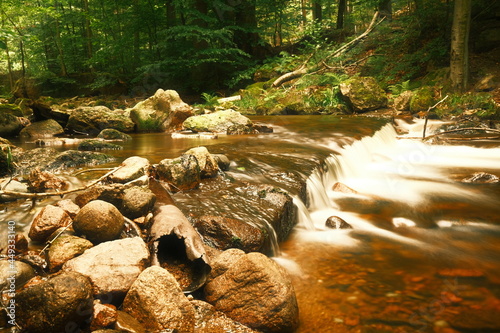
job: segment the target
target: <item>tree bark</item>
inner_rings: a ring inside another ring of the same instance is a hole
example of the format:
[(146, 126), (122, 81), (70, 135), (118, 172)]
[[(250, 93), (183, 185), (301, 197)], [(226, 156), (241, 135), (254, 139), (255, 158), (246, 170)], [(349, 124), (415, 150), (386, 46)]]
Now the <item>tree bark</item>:
[(321, 21), (322, 19), (322, 7), (321, 0), (313, 0), (312, 7), (313, 21)]
[(392, 0), (379, 0), (378, 6), (378, 10), (381, 18), (384, 17), (388, 19), (390, 22), (392, 19)]
[(344, 27), (344, 17), (346, 12), (347, 6), (347, 0), (339, 0), (337, 16), (336, 28), (339, 29), (343, 29)]
[(471, 10), (471, 0), (455, 0), (454, 14), (453, 19), (451, 42), (450, 67), (450, 77), (452, 89), (458, 92), (463, 92), (466, 90), (468, 82), (468, 63), (469, 57), (468, 50)]

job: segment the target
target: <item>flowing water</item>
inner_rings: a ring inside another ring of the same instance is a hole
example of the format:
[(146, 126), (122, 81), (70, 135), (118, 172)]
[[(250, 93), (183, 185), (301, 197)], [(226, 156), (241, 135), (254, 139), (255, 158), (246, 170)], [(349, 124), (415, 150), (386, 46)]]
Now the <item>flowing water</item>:
[[(225, 153), (231, 161), (230, 170), (216, 180), (204, 181), (199, 190), (175, 194), (174, 199), (185, 214), (191, 217), (208, 214), (237, 218), (268, 229), (269, 212), (256, 205), (249, 194), (259, 184), (268, 184), (285, 189), (293, 195), (298, 212), (298, 223), (291, 236), (274, 250), (274, 259), (290, 272), (298, 298), (301, 324), (298, 332), (500, 332), (500, 184), (463, 183), (462, 179), (480, 170), (500, 176), (500, 142), (483, 143), (484, 148), (457, 145), (430, 145), (398, 135), (392, 125), (381, 119), (321, 116), (254, 117), (254, 120), (274, 126), (274, 134), (238, 136), (221, 136), (217, 139), (175, 139), (163, 134), (138, 134), (120, 150), (112, 153), (118, 158), (114, 165), (132, 154), (146, 157), (153, 163), (178, 156), (187, 149), (202, 145), (207, 147), (211, 153)], [(0, 212), (2, 220), (15, 219), (25, 226), (32, 214), (21, 208), (17, 213), (11, 209)], [(324, 226), (329, 216), (338, 216), (351, 225), (352, 229), (330, 229)], [(408, 126), (409, 136), (421, 135), (421, 124)], [(300, 183), (307, 182), (307, 199), (301, 198)], [(344, 184), (344, 191), (333, 190), (338, 182)]]

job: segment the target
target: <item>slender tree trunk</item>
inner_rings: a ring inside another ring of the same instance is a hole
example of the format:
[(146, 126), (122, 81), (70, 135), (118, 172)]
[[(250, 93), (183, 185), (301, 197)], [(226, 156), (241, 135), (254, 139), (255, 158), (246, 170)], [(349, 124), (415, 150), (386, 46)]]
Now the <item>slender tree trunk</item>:
[(471, 0), (455, 0), (451, 41), (450, 68), (450, 76), (452, 87), (456, 92), (463, 92), (466, 90), (468, 82), (468, 51), (471, 9)]
[(344, 27), (344, 18), (347, 7), (347, 0), (339, 0), (338, 7), (337, 17), (336, 28), (339, 29), (343, 29)]
[(173, 0), (169, 0), (165, 2), (166, 12), (166, 23), (167, 27), (172, 27), (176, 25), (176, 15), (174, 2)]
[(313, 20), (316, 21), (321, 21), (322, 19), (322, 7), (321, 0), (313, 0), (312, 7)]
[(301, 16), (302, 22), (301, 20), (302, 28), (306, 28), (305, 27), (307, 23), (307, 15), (306, 0), (300, 0), (301, 6)]
[(85, 18), (84, 22), (85, 32), (86, 51), (87, 55), (87, 59), (91, 59), (93, 55), (93, 48), (92, 41), (93, 37), (91, 27), (90, 19), (89, 4), (88, 0), (83, 0), (83, 6)]
[(5, 42), (5, 48), (7, 64), (8, 74), (9, 80), (10, 90), (11, 92), (14, 87), (14, 78), (12, 68), (11, 58), (10, 57), (8, 43), (6, 39)]
[[(55, 40), (58, 54), (58, 58), (60, 67), (60, 75), (64, 77), (65, 76), (67, 76), (67, 70), (64, 57), (64, 53), (62, 44), (61, 39), (60, 26), (59, 19), (55, 19), (54, 21), (55, 25)], [(56, 11), (58, 10), (58, 6), (59, 6), (58, 2), (55, 2), (54, 5)]]

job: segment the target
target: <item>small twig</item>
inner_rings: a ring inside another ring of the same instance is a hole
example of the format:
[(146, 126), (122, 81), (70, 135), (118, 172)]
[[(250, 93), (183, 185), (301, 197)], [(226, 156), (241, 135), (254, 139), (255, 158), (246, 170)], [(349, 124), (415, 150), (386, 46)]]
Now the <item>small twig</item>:
[(79, 175), (83, 173), (89, 172), (100, 171), (107, 171), (115, 169), (113, 168), (96, 168), (94, 169), (89, 169), (81, 170), (73, 174), (73, 176), (75, 176)]
[(55, 240), (64, 232), (73, 224), (73, 221), (71, 221), (68, 225), (63, 228), (52, 240), (48, 241), (45, 247), (41, 250), (39, 254), (42, 255), (45, 251), (46, 249), (50, 247)]
[(83, 190), (95, 185), (109, 176), (124, 166), (120, 166), (113, 169), (98, 179), (82, 187), (74, 189), (63, 191), (58, 192), (38, 193), (34, 193), (20, 192), (0, 190), (0, 195), (7, 195), (12, 196), (18, 198), (29, 198), (33, 199), (46, 197), (53, 196), (63, 196), (63, 195)]
[(440, 104), (446, 100), (449, 96), (447, 94), (446, 96), (434, 105), (428, 108), (428, 109), (426, 112), (425, 120), (424, 124), (422, 140), (425, 140), (426, 134), (426, 129), (428, 121), (428, 116), (430, 111), (435, 108)]

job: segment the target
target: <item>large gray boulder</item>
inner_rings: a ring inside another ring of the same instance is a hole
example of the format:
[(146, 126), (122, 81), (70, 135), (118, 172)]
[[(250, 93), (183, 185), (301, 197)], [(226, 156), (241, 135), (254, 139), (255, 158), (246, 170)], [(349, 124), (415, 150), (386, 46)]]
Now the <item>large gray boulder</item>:
[(65, 272), (40, 283), (29, 287), (17, 293), (15, 300), (17, 309), (16, 314), (16, 321), (22, 328), (28, 332), (36, 333), (59, 332), (67, 332), (66, 328), (71, 327), (75, 331), (80, 331), (79, 326), (89, 322), (92, 316), (92, 286), (90, 280), (81, 274), (74, 272)]
[(275, 262), (261, 253), (253, 253), (245, 254), (242, 250), (230, 249), (218, 256), (212, 266), (213, 270), (204, 290), (206, 299), (217, 310), (222, 312), (234, 320), (259, 331), (270, 332), (293, 332), (299, 325), (298, 307), (294, 290), (290, 279), (286, 272)]
[(386, 107), (388, 102), (388, 99), (385, 93), (374, 78), (370, 77), (354, 77), (340, 84), (340, 90), (345, 99), (356, 112), (364, 112), (378, 109)]
[(0, 113), (0, 137), (12, 137), (18, 135), (21, 130), (22, 130), (23, 126), (21, 121), (20, 118), (15, 116), (15, 115), (7, 113)]
[(65, 263), (63, 267), (63, 271), (75, 271), (87, 276), (91, 279), (94, 287), (94, 295), (104, 300), (108, 303), (121, 301), (129, 289), (132, 284), (149, 263), (149, 252), (145, 243), (139, 236), (132, 238), (128, 238), (102, 243), (92, 248), (87, 250), (81, 255)]
[(36, 122), (29, 125), (21, 130), (19, 135), (20, 135), (22, 139), (27, 140), (33, 140), (37, 139), (42, 138), (52, 137), (56, 135), (63, 134), (64, 130), (62, 126), (56, 121), (52, 119), (49, 119), (37, 122)]
[(93, 107), (80, 107), (72, 111), (65, 128), (71, 131), (75, 131), (81, 133), (86, 133), (92, 135), (98, 135), (103, 129), (111, 128), (125, 133), (134, 131), (134, 124), (130, 118), (124, 115), (112, 111), (108, 108), (104, 106), (97, 106)]
[(190, 117), (184, 122), (183, 126), (187, 129), (196, 132), (208, 132), (227, 133), (228, 129), (234, 126), (252, 126), (252, 121), (238, 112), (231, 109), (219, 111), (213, 113)]
[(168, 90), (158, 89), (153, 96), (135, 105), (130, 111), (130, 117), (135, 124), (138, 132), (161, 132), (163, 131), (172, 132), (181, 128), (185, 119), (193, 115), (193, 109), (188, 104), (184, 103), (177, 92), (173, 90)]
[(152, 266), (142, 272), (132, 285), (123, 302), (123, 310), (136, 318), (148, 329), (155, 332), (165, 330), (170, 330), (181, 333), (193, 333), (195, 322), (195, 312), (193, 306), (183, 293), (174, 276), (165, 269), (158, 266)]

